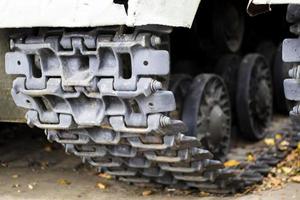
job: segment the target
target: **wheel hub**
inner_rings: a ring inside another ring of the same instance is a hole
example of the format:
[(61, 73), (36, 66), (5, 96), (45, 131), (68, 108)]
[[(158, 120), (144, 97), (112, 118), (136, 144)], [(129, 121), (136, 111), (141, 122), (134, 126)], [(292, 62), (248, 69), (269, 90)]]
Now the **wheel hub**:
[(204, 146), (214, 153), (215, 157), (219, 159), (224, 159), (228, 151), (231, 131), (231, 110), (229, 100), (229, 94), (224, 83), (220, 77), (208, 74), (201, 74), (195, 78), (192, 85), (189, 93), (186, 98), (184, 106), (183, 121), (188, 125), (189, 129), (188, 135), (194, 136), (198, 138)]
[(208, 136), (208, 141), (215, 146), (219, 141), (221, 141), (225, 134), (224, 129), (224, 128), (226, 121), (226, 117), (223, 111), (219, 105), (215, 105), (211, 111), (210, 115), (209, 116)]

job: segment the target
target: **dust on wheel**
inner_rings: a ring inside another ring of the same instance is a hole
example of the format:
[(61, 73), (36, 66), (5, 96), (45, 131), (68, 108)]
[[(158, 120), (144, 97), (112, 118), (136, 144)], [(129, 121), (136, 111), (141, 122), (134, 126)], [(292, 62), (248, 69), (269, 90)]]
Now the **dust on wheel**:
[(230, 146), (231, 124), (231, 114), (229, 93), (228, 92), (226, 86), (221, 77), (210, 74), (201, 74), (195, 77), (189, 91), (185, 99), (182, 119), (188, 127), (187, 135), (194, 136), (198, 138), (204, 146), (212, 152), (216, 158), (221, 159), (225, 158)]
[(191, 85), (192, 81), (192, 77), (186, 74), (174, 74), (170, 76), (170, 81), (169, 90), (173, 92), (176, 102), (176, 110), (169, 113), (169, 116), (174, 119), (181, 119), (184, 101), (190, 85)]
[(272, 111), (273, 98), (272, 97), (272, 85), (271, 74), (270, 69), (266, 62), (264, 57), (259, 54), (248, 54), (243, 58), (238, 75), (238, 86), (237, 90), (236, 103), (238, 122), (239, 128), (242, 135), (247, 139), (256, 141), (261, 139), (265, 136), (266, 132), (264, 130), (269, 124), (271, 121), (273, 112)]
[(232, 115), (232, 123), (235, 123), (236, 119), (235, 112), (236, 114), (235, 107), (235, 98), (237, 86), (237, 79), (238, 71), (241, 61), (241, 59), (239, 55), (233, 54), (225, 54), (219, 59), (215, 68), (215, 73), (216, 73), (222, 77), (228, 89), (230, 96)]

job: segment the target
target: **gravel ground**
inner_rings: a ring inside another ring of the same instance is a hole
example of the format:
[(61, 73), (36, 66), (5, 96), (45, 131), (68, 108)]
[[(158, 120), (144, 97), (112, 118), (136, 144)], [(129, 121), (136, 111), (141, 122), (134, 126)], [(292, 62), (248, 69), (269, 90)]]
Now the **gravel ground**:
[[(63, 200), (76, 199), (95, 199), (102, 200), (111, 198), (115, 200), (128, 199), (157, 199), (162, 200), (173, 199), (188, 199), (215, 200), (224, 199), (253, 200), (260, 199), (265, 200), (282, 199), (280, 200), (300, 199), (300, 184), (289, 183), (279, 190), (271, 190), (244, 195), (240, 194), (233, 196), (223, 197), (211, 196), (203, 197), (205, 195), (194, 192), (188, 195), (186, 191), (167, 191), (155, 190), (148, 196), (143, 196), (142, 193), (149, 190), (146, 188), (140, 188), (121, 183), (96, 176), (95, 170), (83, 165), (78, 158), (65, 154), (60, 146), (56, 145), (49, 145), (41, 131), (34, 129), (30, 129), (25, 126), (13, 125), (9, 125), (4, 124), (0, 135), (0, 159), (1, 163), (0, 170), (0, 199), (10, 200), (13, 199), (23, 199), (27, 200), (31, 199), (48, 200), (65, 199)], [(105, 189), (100, 189), (99, 186), (105, 186)]]

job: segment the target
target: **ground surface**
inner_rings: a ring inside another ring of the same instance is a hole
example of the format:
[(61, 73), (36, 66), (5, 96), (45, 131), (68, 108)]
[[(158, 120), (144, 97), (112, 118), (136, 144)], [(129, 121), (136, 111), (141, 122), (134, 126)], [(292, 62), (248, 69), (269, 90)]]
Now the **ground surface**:
[[(174, 200), (181, 199), (190, 199), (213, 200), (225, 199), (252, 200), (260, 199), (264, 200), (283, 199), (281, 200), (300, 199), (300, 184), (290, 183), (284, 185), (282, 189), (264, 191), (262, 192), (256, 192), (249, 194), (240, 194), (223, 198), (214, 196), (202, 197), (203, 195), (196, 192), (189, 193), (185, 191), (161, 190), (155, 190), (149, 195), (145, 196), (141, 195), (150, 189), (144, 188), (139, 188), (103, 178), (98, 177), (93, 169), (81, 164), (80, 160), (73, 156), (65, 154), (60, 146), (52, 145), (48, 144), (42, 132), (29, 129), (25, 127), (5, 128), (0, 132), (0, 159), (1, 163), (0, 170), (0, 199), (10, 200), (13, 199), (29, 199), (50, 200), (61, 199), (65, 200), (74, 199), (112, 199), (116, 200), (125, 199), (154, 199), (165, 200), (170, 199)], [(105, 190), (98, 187), (105, 187)]]

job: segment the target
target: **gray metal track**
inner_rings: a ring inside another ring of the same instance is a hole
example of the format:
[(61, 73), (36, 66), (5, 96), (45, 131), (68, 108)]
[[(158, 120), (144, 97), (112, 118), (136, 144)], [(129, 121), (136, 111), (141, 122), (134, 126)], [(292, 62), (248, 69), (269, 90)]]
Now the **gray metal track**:
[[(225, 168), (221, 162), (213, 159), (213, 155), (202, 147), (201, 143), (194, 137), (189, 137), (184, 135), (186, 128), (183, 122), (169, 118), (166, 113), (174, 110), (176, 106), (173, 94), (165, 88), (162, 79), (170, 73), (169, 52), (163, 49), (166, 43), (162, 34), (138, 30), (131, 34), (121, 34), (112, 29), (97, 29), (90, 32), (83, 33), (49, 32), (37, 37), (22, 37), (11, 41), (11, 52), (6, 53), (6, 71), (10, 74), (19, 75), (14, 82), (12, 90), (13, 99), (18, 106), (28, 109), (26, 116), (28, 124), (44, 129), (48, 139), (62, 144), (68, 153), (72, 153), (99, 169), (117, 177), (119, 180), (134, 183), (152, 184), (196, 188), (200, 190), (215, 193), (233, 193), (241, 190), (250, 185), (260, 182), (270, 167), (280, 161), (287, 151), (282, 152), (275, 146), (267, 150), (258, 158), (256, 163), (247, 164), (241, 168)], [(299, 137), (292, 138), (290, 134), (285, 134), (283, 139), (298, 141)]]

